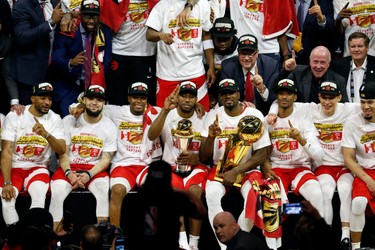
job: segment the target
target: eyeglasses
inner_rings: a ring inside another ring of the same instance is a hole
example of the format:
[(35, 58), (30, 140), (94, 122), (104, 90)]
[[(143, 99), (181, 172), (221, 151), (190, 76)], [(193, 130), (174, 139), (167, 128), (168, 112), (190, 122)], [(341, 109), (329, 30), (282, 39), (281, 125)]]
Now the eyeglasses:
[(239, 56), (243, 58), (250, 57), (250, 58), (254, 56), (258, 53), (258, 50), (253, 51), (249, 50), (250, 51), (243, 52), (239, 52)]
[(82, 19), (86, 21), (90, 21), (88, 20), (93, 19), (94, 21), (98, 21), (99, 20), (99, 16), (97, 15), (82, 15)]

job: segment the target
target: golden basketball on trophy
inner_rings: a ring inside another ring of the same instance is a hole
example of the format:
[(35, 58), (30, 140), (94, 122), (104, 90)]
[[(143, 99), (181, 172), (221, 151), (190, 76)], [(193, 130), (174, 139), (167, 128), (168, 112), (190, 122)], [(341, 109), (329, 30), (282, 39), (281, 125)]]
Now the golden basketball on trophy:
[[(255, 116), (250, 115), (244, 117), (238, 122), (237, 129), (237, 134), (231, 135), (229, 136), (227, 145), (224, 154), (223, 159), (218, 162), (216, 171), (216, 175), (215, 180), (222, 182), (223, 178), (219, 177), (220, 174), (228, 171), (238, 166), (239, 164), (248, 160), (247, 156), (252, 144), (256, 142), (260, 139), (263, 134), (264, 130), (263, 122), (259, 118)], [(237, 187), (241, 187), (242, 185), (243, 174), (239, 174), (236, 179), (235, 183), (233, 185)]]
[[(189, 150), (191, 142), (192, 142), (194, 136), (193, 125), (191, 121), (187, 119), (183, 119), (179, 121), (176, 129), (172, 129), (172, 135), (174, 135), (176, 142), (176, 146), (179, 150), (180, 155), (183, 151), (185, 151)], [(177, 160), (176, 165), (176, 169), (174, 170), (177, 174), (184, 175), (188, 175), (191, 171), (191, 165), (187, 163), (179, 162)]]

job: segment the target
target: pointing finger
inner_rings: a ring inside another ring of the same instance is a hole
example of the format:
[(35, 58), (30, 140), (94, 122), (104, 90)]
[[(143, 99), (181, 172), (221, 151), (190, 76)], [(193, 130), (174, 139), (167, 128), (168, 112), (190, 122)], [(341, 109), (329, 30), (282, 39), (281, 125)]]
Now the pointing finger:
[(314, 0), (314, 5), (318, 5), (318, 4), (317, 0)]
[(216, 117), (214, 123), (217, 125), (219, 122), (218, 118), (218, 114), (216, 114)]
[(289, 119), (288, 121), (290, 128), (294, 128), (291, 122), (290, 121)]
[(296, 56), (295, 52), (296, 51), (292, 50), (292, 59), (294, 59), (295, 61)]
[(37, 124), (40, 124), (39, 120), (34, 116), (34, 119)]

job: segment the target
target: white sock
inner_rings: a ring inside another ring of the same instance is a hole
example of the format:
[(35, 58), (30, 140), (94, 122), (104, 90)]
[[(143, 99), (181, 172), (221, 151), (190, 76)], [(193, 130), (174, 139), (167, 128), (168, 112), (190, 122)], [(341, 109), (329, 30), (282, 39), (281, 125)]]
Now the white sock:
[(189, 246), (194, 246), (192, 247), (198, 248), (199, 237), (201, 236), (196, 236), (189, 234)]
[(360, 248), (360, 244), (362, 244), (360, 242), (354, 243), (352, 241), (352, 249), (354, 250)]
[(189, 249), (189, 247), (186, 231), (180, 231), (179, 238), (179, 244), (181, 248), (185, 249)]
[(349, 238), (350, 240), (350, 231), (349, 227), (342, 227), (342, 235), (341, 240), (345, 239), (343, 238)]

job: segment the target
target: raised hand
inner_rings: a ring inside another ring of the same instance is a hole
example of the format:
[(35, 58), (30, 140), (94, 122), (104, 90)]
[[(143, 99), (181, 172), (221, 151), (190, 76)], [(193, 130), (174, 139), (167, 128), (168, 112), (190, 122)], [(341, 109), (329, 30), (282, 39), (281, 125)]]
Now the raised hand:
[(320, 6), (317, 1), (318, 0), (314, 0), (313, 2), (314, 4), (308, 11), (308, 12), (310, 15), (314, 15), (318, 20), (319, 23), (321, 23), (325, 21), (325, 17), (322, 12)]
[(284, 62), (284, 69), (287, 71), (292, 71), (297, 67), (295, 51), (293, 49), (292, 51), (292, 57), (288, 59)]
[(83, 50), (83, 51), (77, 54), (74, 58), (70, 60), (70, 65), (74, 67), (80, 65), (84, 65), (84, 64), (87, 59), (85, 56), (86, 50)]
[(61, 20), (63, 18), (64, 14), (61, 8), (61, 0), (56, 6), (53, 11), (52, 14), (51, 18), (54, 24), (58, 24)]
[(34, 115), (34, 118), (35, 122), (36, 122), (32, 128), (32, 131), (43, 137), (46, 137), (47, 133), (47, 132), (44, 127)]
[(351, 10), (347, 8), (349, 4), (349, 0), (345, 5), (340, 11), (338, 14), (339, 18), (337, 19), (341, 20), (345, 18), (349, 18), (352, 14), (352, 10)]
[(218, 114), (216, 114), (216, 118), (213, 124), (209, 126), (209, 132), (208, 137), (214, 138), (215, 137), (221, 134), (221, 129), (219, 125)]
[(291, 138), (295, 139), (296, 140), (301, 143), (302, 139), (303, 141), (304, 139), (301, 134), (299, 130), (293, 126), (290, 120), (288, 120), (289, 125), (290, 127), (290, 131), (289, 133)]
[(178, 96), (180, 88), (178, 84), (175, 89), (173, 91), (165, 100), (164, 105), (164, 109), (167, 110), (171, 110), (177, 107), (178, 103)]

